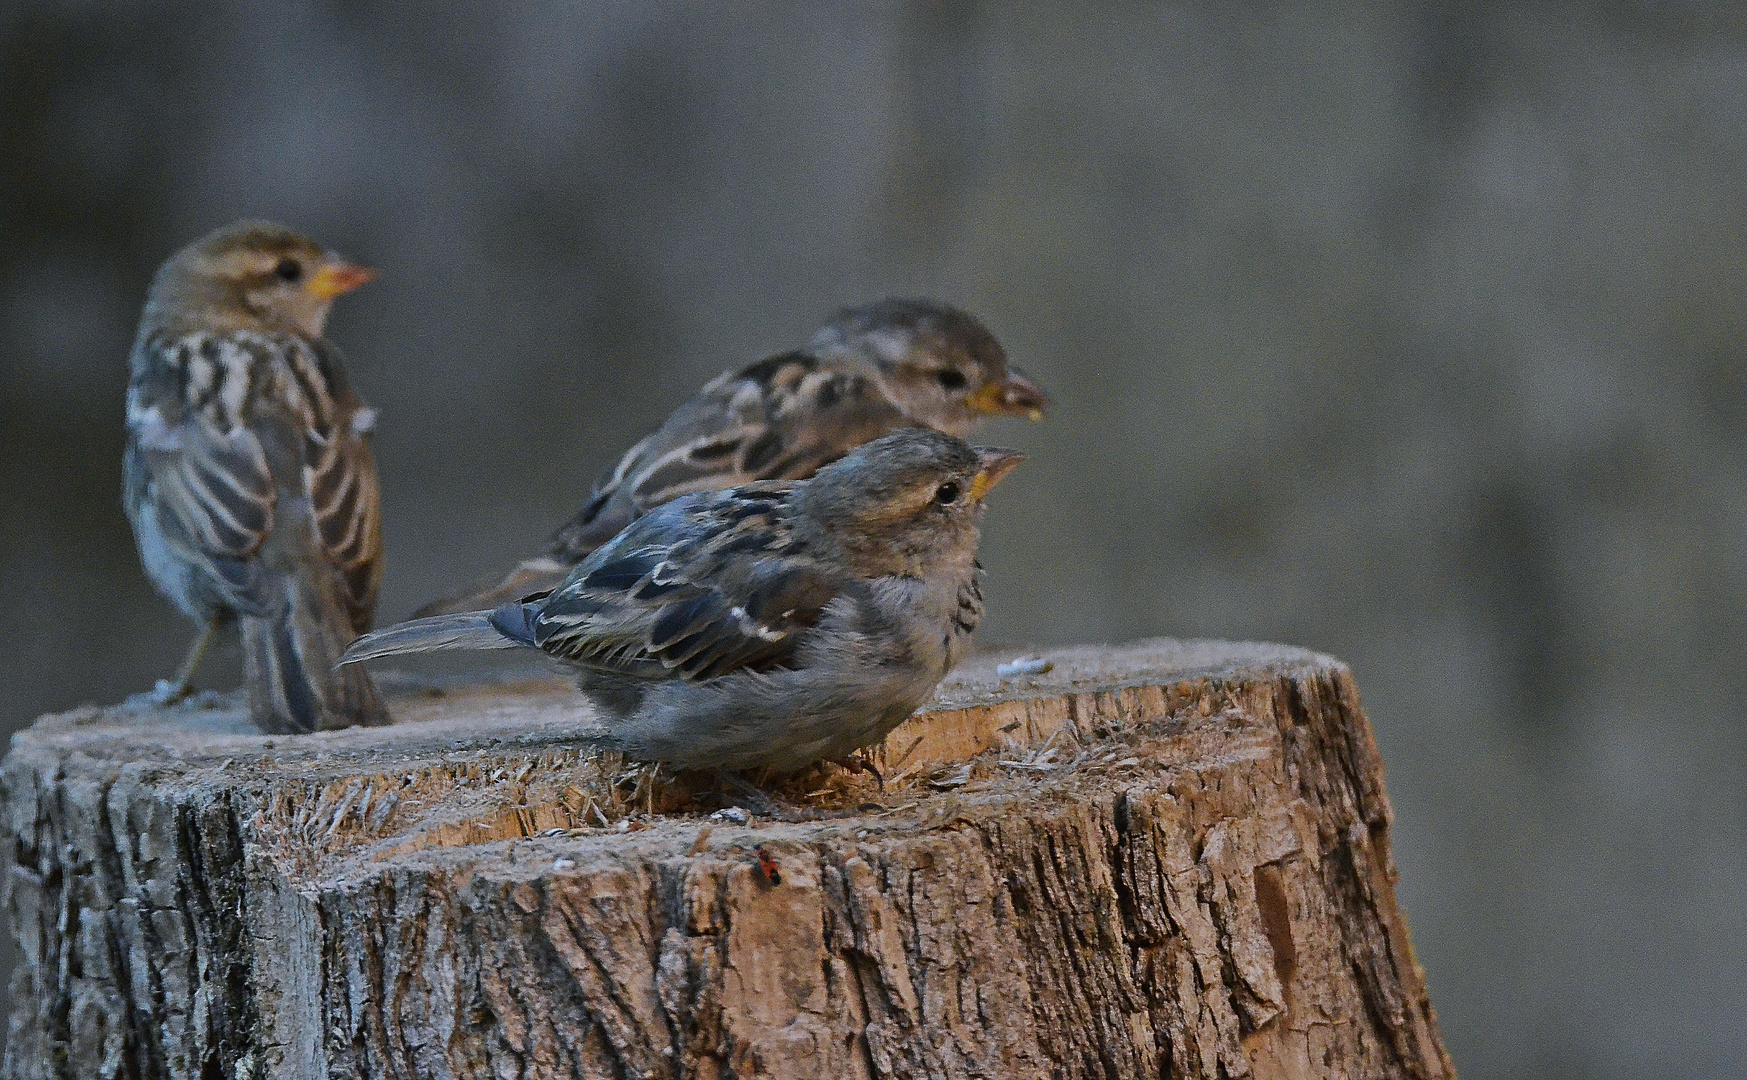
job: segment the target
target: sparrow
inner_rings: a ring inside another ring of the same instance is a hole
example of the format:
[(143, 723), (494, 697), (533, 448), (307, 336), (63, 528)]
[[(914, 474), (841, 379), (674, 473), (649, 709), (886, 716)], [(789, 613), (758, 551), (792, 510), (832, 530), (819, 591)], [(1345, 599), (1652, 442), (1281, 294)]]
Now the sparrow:
[(240, 624), (251, 716), (263, 733), (288, 733), (387, 722), (387, 714), (362, 670), (334, 668), (341, 649), (370, 624), (380, 579), (382, 550), (377, 473), (367, 439), (377, 414), (353, 393), (339, 353), (321, 334), (333, 299), (371, 280), (375, 274), (278, 225), (243, 221), (216, 231), (176, 253), (159, 269), (150, 286), (129, 364), (123, 501), (148, 578), (201, 629), (175, 680), (160, 682), (154, 698), (165, 703), (183, 697), (216, 630), (232, 622)]
[(973, 447), (945, 432), (910, 427), (867, 443), (803, 481), (762, 481), (679, 497), (641, 517), (582, 561), (554, 591), (487, 610), (418, 619), (362, 636), (348, 648), (340, 663), (439, 649), (534, 648), (579, 671), (579, 685), (604, 721), (592, 740), (637, 759), (715, 772), (768, 768), (786, 774), (821, 760), (838, 760), (882, 738), (921, 706), (965, 652), (984, 611), (977, 550), (984, 497), (1025, 455), (1013, 450)]
[(1007, 360), (1001, 345), (980, 321), (963, 311), (929, 300), (889, 299), (842, 311), (799, 350), (777, 355), (720, 375), (672, 413), (657, 430), (627, 451), (610, 474), (599, 481), (582, 509), (552, 536), (544, 553), (524, 561), (502, 579), (489, 579), (421, 608), (415, 616), (475, 610), (556, 586), (572, 567), (642, 514), (680, 495), (765, 480), (804, 478), (858, 446), (903, 427), (924, 426), (964, 439), (987, 416), (1042, 418), (1050, 400), (1033, 380)]

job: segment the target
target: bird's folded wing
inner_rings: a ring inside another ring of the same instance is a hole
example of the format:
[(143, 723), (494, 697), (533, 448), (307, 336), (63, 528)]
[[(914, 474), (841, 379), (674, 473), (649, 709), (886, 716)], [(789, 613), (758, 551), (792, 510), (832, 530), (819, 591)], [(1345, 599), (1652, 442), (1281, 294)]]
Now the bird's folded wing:
[(378, 476), (367, 438), (375, 423), (376, 411), (361, 404), (351, 390), (339, 352), (326, 341), (283, 341), (286, 359), (300, 390), (295, 418), (303, 441), (303, 486), (312, 508), (317, 542), (340, 580), (343, 600), (355, 630), (368, 628), (380, 580), (382, 546)]
[(718, 378), (673, 414), (661, 428), (629, 450), (575, 518), (555, 534), (548, 553), (576, 561), (617, 534), (636, 517), (685, 494), (727, 488), (762, 480), (803, 479), (861, 444), (884, 435), (906, 422), (902, 413), (877, 386), (860, 374), (822, 367), (816, 359), (801, 352), (777, 355)]
[(634, 676), (707, 679), (738, 669), (766, 670), (791, 664), (800, 632), (814, 624), (831, 600), (853, 587), (854, 580), (817, 562), (794, 540), (774, 510), (786, 485), (754, 485), (690, 506), (690, 500), (639, 521), (612, 544), (598, 551), (541, 605), (533, 627), (536, 644), (545, 651), (577, 663)]
[(257, 572), (251, 560), (273, 527), (277, 492), (259, 439), (243, 426), (222, 432), (198, 413), (168, 425), (154, 408), (133, 426), (129, 468), (140, 475), (130, 479), (153, 489), (163, 539), (222, 597), (244, 611), (256, 606)]
[(354, 628), (361, 631), (367, 627), (380, 581), (381, 547), (380, 503), (377, 474), (369, 445), (350, 430), (340, 429), (324, 444), (307, 443), (304, 479), (314, 516), (318, 538), (333, 568), (339, 573)]

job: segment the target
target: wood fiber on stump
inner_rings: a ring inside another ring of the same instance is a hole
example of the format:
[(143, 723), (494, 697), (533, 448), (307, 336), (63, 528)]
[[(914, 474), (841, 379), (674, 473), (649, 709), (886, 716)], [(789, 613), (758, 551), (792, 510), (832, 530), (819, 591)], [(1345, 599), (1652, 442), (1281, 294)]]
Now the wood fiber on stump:
[(555, 680), (400, 693), (389, 700), (396, 726), (292, 737), (254, 735), (242, 706), (87, 709), (45, 718), (17, 737), (3, 767), (7, 910), (25, 958), (14, 979), (5, 1077), (800, 1077), (809, 1080), (870, 1077), (1454, 1077), (1396, 899), (1382, 766), (1348, 668), (1332, 658), (1279, 646), (1158, 640), (1122, 647), (1049, 650), (1050, 672), (1000, 679), (995, 654), (973, 658), (874, 754), (886, 782), (823, 765), (778, 789), (793, 809), (743, 825), (709, 818), (711, 784), (630, 767), (577, 739), (588, 713), (576, 691)]

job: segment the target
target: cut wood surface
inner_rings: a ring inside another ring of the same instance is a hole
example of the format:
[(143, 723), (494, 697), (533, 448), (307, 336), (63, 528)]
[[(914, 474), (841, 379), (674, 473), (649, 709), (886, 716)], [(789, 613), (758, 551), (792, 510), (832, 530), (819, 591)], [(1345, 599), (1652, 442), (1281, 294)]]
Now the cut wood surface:
[[(17, 737), (3, 767), (7, 911), (25, 957), (13, 981), (6, 1077), (799, 1077), (811, 1080), (869, 1077), (1453, 1077), (1396, 897), (1382, 767), (1349, 670), (1327, 656), (1271, 645), (1155, 640), (1132, 645), (978, 655), (947, 679), (930, 705), (867, 755), (884, 778), (827, 764), (770, 786), (774, 804), (751, 799), (708, 777), (655, 771), (588, 748), (588, 707), (564, 681), (438, 686), (385, 678), (394, 726), (274, 738), (255, 734), (234, 697), (163, 709), (96, 706), (45, 718)], [(998, 663), (1035, 656), (1050, 670), (1000, 675)]]

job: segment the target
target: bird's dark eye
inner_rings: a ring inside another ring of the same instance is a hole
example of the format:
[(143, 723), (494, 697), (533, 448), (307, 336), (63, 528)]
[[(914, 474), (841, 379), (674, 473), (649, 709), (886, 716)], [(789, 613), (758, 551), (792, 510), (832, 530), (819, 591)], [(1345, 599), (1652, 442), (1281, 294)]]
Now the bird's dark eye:
[(296, 259), (286, 258), (279, 261), (274, 270), (274, 274), (282, 280), (289, 283), (298, 281), (303, 276), (303, 267)]
[(963, 373), (955, 369), (943, 369), (937, 373), (937, 378), (940, 384), (947, 390), (961, 390), (967, 385), (967, 378)]
[(961, 486), (956, 481), (948, 481), (941, 484), (935, 494), (935, 501), (942, 505), (949, 505), (957, 501), (961, 493)]

